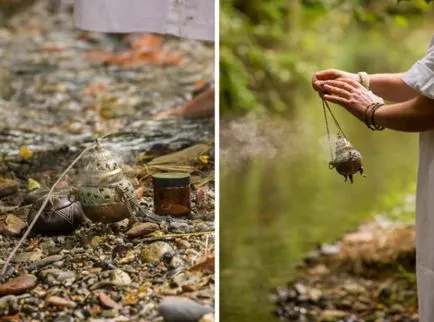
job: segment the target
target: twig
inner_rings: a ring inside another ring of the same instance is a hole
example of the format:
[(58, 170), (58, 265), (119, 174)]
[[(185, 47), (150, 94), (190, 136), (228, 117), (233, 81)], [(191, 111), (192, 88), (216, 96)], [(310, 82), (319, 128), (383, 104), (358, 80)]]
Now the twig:
[(215, 233), (214, 229), (209, 231), (205, 231), (189, 233), (171, 234), (167, 234), (162, 236), (145, 238), (142, 239), (142, 242), (145, 242), (150, 241), (150, 242), (168, 239), (170, 239), (182, 237), (189, 237), (194, 236), (207, 235)]
[(31, 230), (40, 216), (43, 210), (47, 204), (50, 197), (53, 193), (55, 188), (66, 174), (79, 160), (87, 151), (94, 147), (95, 143), (93, 143), (82, 151), (71, 163), (66, 169), (59, 177), (56, 182), (55, 182), (46, 196), (44, 201), (24, 234), (12, 251), (6, 260), (3, 267), (0, 275), (4, 275), (10, 262), (15, 254), (29, 234)]

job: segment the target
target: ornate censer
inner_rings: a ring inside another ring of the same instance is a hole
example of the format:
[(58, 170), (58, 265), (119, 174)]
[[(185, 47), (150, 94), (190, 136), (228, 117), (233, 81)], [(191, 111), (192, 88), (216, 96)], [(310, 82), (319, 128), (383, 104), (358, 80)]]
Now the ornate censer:
[[(359, 172), (364, 177), (363, 160), (361, 153), (353, 147), (343, 132), (337, 120), (333, 114), (327, 102), (323, 98), (323, 108), (330, 151), (331, 159), (329, 163), (329, 169), (335, 169), (340, 174), (345, 177), (345, 183), (349, 178), (351, 183), (353, 183), (353, 175)], [(327, 117), (327, 111), (329, 112), (333, 119), (338, 131), (335, 149), (335, 155), (333, 158), (330, 135)]]
[(139, 208), (137, 204), (136, 192), (132, 184), (124, 174), (118, 162), (109, 150), (104, 147), (100, 141), (97, 141), (94, 149), (88, 155), (85, 159), (85, 165), (81, 173), (82, 181), (82, 185), (76, 192), (78, 201), (82, 204), (83, 210), (87, 218), (94, 222), (99, 222), (109, 224), (117, 222), (127, 218), (131, 218), (135, 220), (134, 214)]

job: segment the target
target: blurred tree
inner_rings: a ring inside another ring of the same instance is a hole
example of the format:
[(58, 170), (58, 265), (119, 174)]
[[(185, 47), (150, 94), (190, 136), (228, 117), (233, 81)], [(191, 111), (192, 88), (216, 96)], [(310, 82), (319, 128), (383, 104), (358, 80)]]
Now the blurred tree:
[[(345, 36), (345, 32), (350, 26), (357, 25), (359, 29), (369, 32), (373, 31), (377, 32), (393, 26), (406, 27), (410, 20), (427, 12), (430, 7), (426, 4), (434, 0), (400, 0), (398, 5), (396, 0), (354, 0), (350, 1), (338, 0), (270, 0), (266, 1), (256, 0), (249, 1), (237, 0), (221, 1), (220, 30), (220, 88), (221, 94), (220, 107), (223, 115), (240, 114), (250, 111), (257, 113), (270, 112), (275, 113), (292, 112), (296, 97), (306, 89), (306, 81), (310, 79), (313, 66), (337, 46), (334, 42)], [(324, 21), (328, 22), (329, 30), (317, 30), (321, 22), (325, 25)]]

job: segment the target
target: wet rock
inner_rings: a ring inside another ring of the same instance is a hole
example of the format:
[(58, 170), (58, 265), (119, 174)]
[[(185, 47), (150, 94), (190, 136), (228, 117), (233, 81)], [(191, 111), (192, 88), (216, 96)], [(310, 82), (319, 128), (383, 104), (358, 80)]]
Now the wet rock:
[(143, 237), (150, 234), (155, 231), (159, 229), (158, 225), (154, 223), (141, 223), (134, 225), (132, 228), (127, 231), (126, 235), (131, 238)]
[(74, 308), (78, 305), (75, 302), (68, 300), (58, 296), (51, 296), (46, 299), (46, 301), (47, 303), (55, 306), (62, 307)]
[(20, 235), (23, 230), (26, 226), (26, 223), (18, 217), (14, 215), (7, 215), (3, 221), (0, 225), (0, 233), (2, 233), (13, 236), (17, 236)]
[(61, 255), (51, 255), (53, 256), (49, 256), (42, 259), (33, 263), (30, 267), (32, 269), (40, 269), (44, 267), (59, 261), (63, 259), (63, 256)]
[(5, 283), (0, 285), (0, 296), (7, 295), (14, 295), (23, 293), (32, 289), (37, 285), (37, 279), (34, 275), (26, 274), (27, 275), (22, 275)]
[(125, 272), (120, 269), (114, 269), (111, 273), (111, 281), (114, 285), (121, 286), (126, 286), (130, 285), (132, 281), (128, 273)]
[(169, 264), (171, 268), (178, 268), (184, 266), (184, 261), (181, 256), (177, 255), (176, 255), (172, 257)]
[(163, 317), (165, 322), (196, 322), (200, 320), (204, 315), (211, 312), (211, 308), (200, 304), (190, 299), (183, 297), (165, 297), (161, 302), (159, 308), (159, 312)]
[(321, 244), (320, 250), (321, 254), (327, 256), (333, 256), (339, 254), (340, 250), (341, 249), (339, 245), (333, 245), (323, 244), (322, 246)]
[(0, 316), (3, 315), (14, 313), (19, 310), (18, 309), (18, 300), (16, 296), (12, 295), (7, 295), (0, 298)]
[(18, 185), (17, 181), (11, 179), (3, 178), (0, 177), (0, 198), (2, 198), (13, 194), (17, 192), (18, 190)]
[(147, 263), (158, 263), (161, 259), (166, 253), (170, 253), (174, 252), (172, 246), (165, 242), (158, 241), (146, 246), (145, 247), (142, 251), (140, 255), (140, 258), (142, 262)]
[(71, 271), (65, 271), (58, 269), (54, 268), (52, 269), (48, 269), (44, 270), (40, 273), (42, 278), (48, 285), (52, 286), (60, 284), (66, 285), (70, 285), (74, 282), (76, 277), (75, 272)]

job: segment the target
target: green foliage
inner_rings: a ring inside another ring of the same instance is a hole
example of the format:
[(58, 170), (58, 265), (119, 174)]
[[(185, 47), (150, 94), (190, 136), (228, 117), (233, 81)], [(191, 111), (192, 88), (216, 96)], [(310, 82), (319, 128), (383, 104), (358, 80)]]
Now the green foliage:
[[(329, 61), (343, 48), (343, 43), (349, 43), (347, 38), (349, 30), (362, 30), (365, 38), (377, 39), (379, 34), (384, 34), (385, 30), (407, 28), (418, 17), (427, 12), (429, 6), (425, 3), (433, 0), (407, 0), (399, 4), (386, 0), (362, 0), (354, 1), (332, 0), (303, 0), (293, 1), (281, 0), (255, 1), (229, 0), (221, 2), (220, 78), (221, 98), (221, 110), (223, 115), (251, 112), (259, 113), (268, 112), (277, 113), (292, 112), (297, 100), (305, 95), (310, 88), (310, 81), (312, 73)], [(355, 49), (349, 46), (345, 49), (350, 52)], [(370, 67), (364, 64), (363, 70)], [(367, 46), (365, 41), (362, 45)]]

